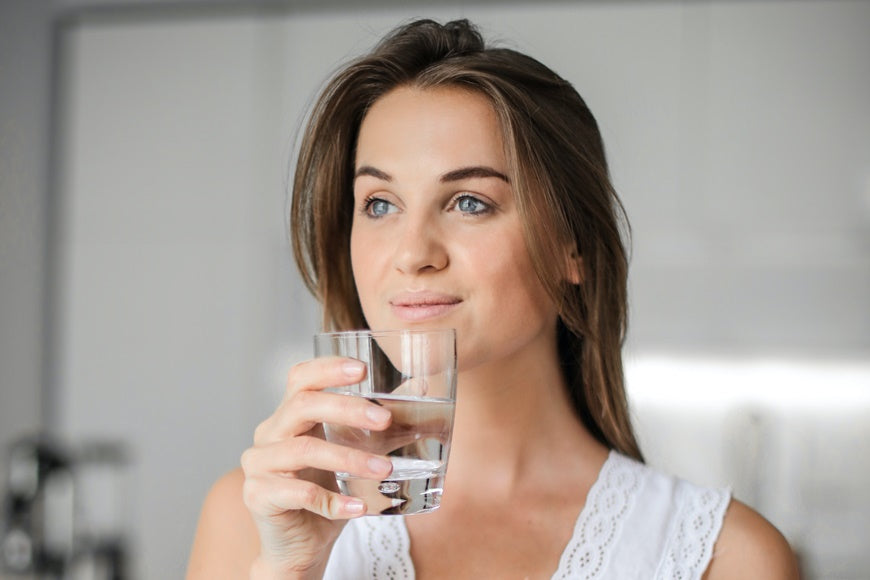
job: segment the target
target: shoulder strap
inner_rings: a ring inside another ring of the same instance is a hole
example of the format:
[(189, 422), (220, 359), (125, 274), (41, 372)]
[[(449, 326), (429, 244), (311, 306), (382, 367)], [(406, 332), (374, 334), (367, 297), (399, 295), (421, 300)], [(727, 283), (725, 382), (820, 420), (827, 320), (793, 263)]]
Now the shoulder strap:
[(699, 486), (680, 480), (676, 487), (676, 514), (670, 530), (660, 564), (655, 577), (661, 580), (684, 579), (700, 579), (706, 570), (712, 557), (713, 548), (722, 526), (725, 512), (730, 502), (730, 491), (726, 488), (711, 488)]
[(349, 521), (335, 543), (329, 558), (324, 576), (324, 580), (354, 580), (365, 579), (414, 580), (415, 575), (410, 555), (410, 541), (402, 516), (373, 516), (354, 519)]
[(632, 510), (637, 496), (637, 492), (642, 483), (642, 466), (612, 451), (600, 472), (598, 478), (589, 491), (585, 504), (576, 522), (573, 535), (562, 555), (554, 579), (579, 579), (589, 580), (606, 578), (612, 556), (622, 534), (625, 521)]
[(365, 543), (371, 569), (371, 574), (367, 577), (372, 579), (409, 580), (414, 580), (414, 570), (410, 555), (410, 541), (402, 516), (391, 515), (389, 516), (376, 516), (360, 518), (363, 523)]

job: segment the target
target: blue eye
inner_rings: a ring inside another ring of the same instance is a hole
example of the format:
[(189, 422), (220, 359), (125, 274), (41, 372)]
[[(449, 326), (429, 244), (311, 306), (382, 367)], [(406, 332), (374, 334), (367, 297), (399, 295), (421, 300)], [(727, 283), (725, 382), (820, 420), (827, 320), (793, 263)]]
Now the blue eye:
[(485, 213), (490, 210), (490, 206), (484, 202), (470, 195), (463, 195), (457, 199), (456, 206), (455, 206), (460, 212), (472, 215), (477, 215)]
[(376, 218), (382, 217), (394, 212), (396, 209), (394, 205), (385, 200), (377, 198), (372, 198), (365, 201), (365, 213), (371, 217)]

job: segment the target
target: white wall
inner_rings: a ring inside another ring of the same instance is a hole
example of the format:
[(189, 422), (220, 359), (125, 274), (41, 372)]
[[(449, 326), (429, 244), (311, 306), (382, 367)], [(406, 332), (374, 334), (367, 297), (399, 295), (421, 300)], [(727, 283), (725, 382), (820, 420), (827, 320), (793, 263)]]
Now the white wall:
[[(61, 430), (73, 440), (107, 436), (127, 442), (134, 455), (128, 514), (135, 534), (137, 578), (171, 578), (182, 573), (201, 498), (214, 477), (233, 466), (280, 388), (284, 371), (293, 361), (308, 355), (317, 315), (293, 271), (283, 233), (284, 185), (294, 132), (306, 105), (327, 73), (400, 20), (425, 11), (385, 10), (173, 18), (164, 10), (144, 19), (117, 13), (85, 18), (68, 27), (64, 48), (63, 213), (59, 349)], [(721, 457), (755, 428), (745, 413), (726, 426), (721, 404), (710, 422), (695, 410), (645, 398), (643, 381), (661, 380), (646, 364), (661, 352), (679, 355), (728, 353), (737, 362), (773, 354), (786, 363), (820, 357), (868, 362), (870, 347), (870, 139), (869, 2), (784, 2), (582, 2), (425, 10), (435, 17), (471, 16), (489, 33), (543, 60), (576, 84), (603, 125), (615, 179), (635, 228), (630, 351), (642, 433), (657, 464), (687, 475), (703, 474), (752, 494), (752, 474), (738, 473)], [(840, 560), (817, 550), (808, 560), (817, 576), (858, 577), (870, 563), (854, 550)], [(813, 445), (824, 449), (830, 420), (800, 415), (775, 424), (786, 440), (804, 424), (819, 425)], [(825, 531), (801, 528), (777, 505), (781, 526), (812, 539)], [(673, 444), (678, 436), (712, 442), (707, 454)], [(869, 533), (863, 520), (837, 520), (853, 538)], [(867, 480), (867, 468), (847, 480), (830, 475), (843, 492)], [(764, 389), (772, 379), (768, 373), (743, 373), (738, 378)], [(688, 383), (728, 373), (715, 363)], [(700, 384), (712, 401), (720, 401), (720, 390)], [(793, 455), (806, 441), (782, 446)], [(862, 495), (851, 506), (870, 511)], [(679, 423), (687, 429), (668, 434)]]
[[(282, 217), (284, 204), (282, 177), (288, 129), (279, 122), (277, 71), (281, 69), (282, 50), (271, 45), (273, 25), (254, 19), (211, 19), (176, 22), (160, 19), (143, 22), (98, 22), (70, 30), (67, 47), (70, 67), (65, 148), (64, 288), (58, 295), (63, 315), (60, 353), (62, 430), (72, 441), (112, 437), (129, 444), (134, 462), (128, 499), (130, 523), (137, 535), (136, 564), (139, 578), (181, 577), (201, 498), (216, 476), (238, 465), (239, 454), (249, 444), (253, 427), (273, 401), (268, 390), (272, 360), (284, 345), (279, 341), (297, 331), (308, 336), (313, 329), (309, 314), (293, 312), (306, 307), (290, 277), (290, 258), (283, 241)], [(283, 322), (300, 328), (281, 328)]]

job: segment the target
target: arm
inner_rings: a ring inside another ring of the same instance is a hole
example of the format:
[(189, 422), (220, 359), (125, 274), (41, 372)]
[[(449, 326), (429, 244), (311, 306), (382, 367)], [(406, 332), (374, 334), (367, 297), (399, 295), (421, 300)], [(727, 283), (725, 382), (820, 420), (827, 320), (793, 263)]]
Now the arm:
[(208, 579), (220, 580), (247, 578), (252, 564), (259, 554), (260, 547), (256, 527), (242, 499), (242, 488), (244, 481), (244, 476), (240, 468), (225, 475), (214, 484), (204, 502), (192, 549), (187, 572), (187, 580)]
[(800, 576), (796, 558), (789, 544), (779, 531), (759, 514), (741, 502), (732, 500), (724, 519), (723, 526), (715, 546), (711, 562), (703, 578), (707, 580), (747, 579), (798, 580)]

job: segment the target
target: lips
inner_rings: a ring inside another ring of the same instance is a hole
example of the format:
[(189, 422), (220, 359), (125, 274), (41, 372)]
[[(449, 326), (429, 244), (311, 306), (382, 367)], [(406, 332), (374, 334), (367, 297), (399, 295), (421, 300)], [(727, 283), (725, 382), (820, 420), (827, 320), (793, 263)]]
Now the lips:
[(416, 322), (428, 320), (446, 315), (462, 302), (460, 298), (448, 294), (426, 291), (406, 292), (393, 297), (389, 302), (393, 313), (402, 320), (409, 322)]

